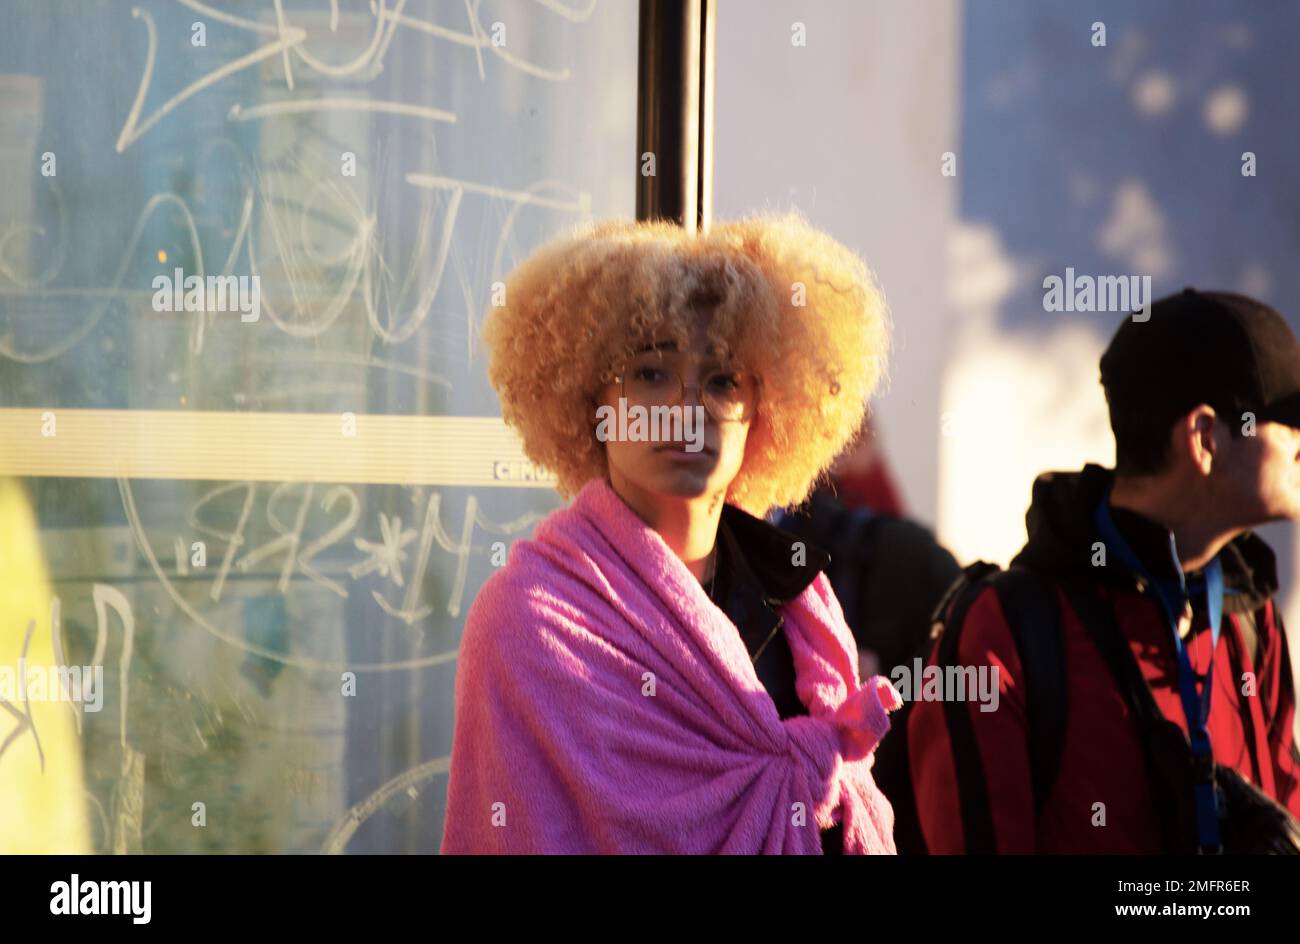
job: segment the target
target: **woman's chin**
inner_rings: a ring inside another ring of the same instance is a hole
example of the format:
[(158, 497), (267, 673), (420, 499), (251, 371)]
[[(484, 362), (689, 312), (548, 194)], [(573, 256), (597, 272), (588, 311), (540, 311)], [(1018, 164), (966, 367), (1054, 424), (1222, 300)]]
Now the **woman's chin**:
[(683, 467), (664, 470), (656, 475), (651, 491), (665, 498), (678, 499), (696, 499), (718, 490), (711, 480), (712, 469), (701, 467)]

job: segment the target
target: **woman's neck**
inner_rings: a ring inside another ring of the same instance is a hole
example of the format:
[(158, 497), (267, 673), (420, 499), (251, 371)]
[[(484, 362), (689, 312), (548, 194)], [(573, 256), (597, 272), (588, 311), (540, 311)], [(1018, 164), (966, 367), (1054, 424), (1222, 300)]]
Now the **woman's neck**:
[(712, 577), (713, 557), (725, 495), (720, 492), (712, 496), (707, 495), (693, 498), (670, 498), (646, 493), (629, 484), (616, 479), (610, 482), (617, 495), (650, 527), (658, 533), (672, 551), (687, 567), (697, 580), (704, 582)]

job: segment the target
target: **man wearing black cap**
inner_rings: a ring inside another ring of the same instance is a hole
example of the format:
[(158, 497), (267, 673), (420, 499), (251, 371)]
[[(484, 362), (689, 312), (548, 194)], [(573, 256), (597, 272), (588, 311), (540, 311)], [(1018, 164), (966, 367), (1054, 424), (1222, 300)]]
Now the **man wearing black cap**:
[[(1300, 814), (1300, 760), (1293, 737), (1294, 689), (1285, 634), (1273, 598), (1278, 584), (1273, 553), (1250, 529), (1269, 521), (1300, 519), (1300, 345), (1278, 312), (1245, 296), (1189, 290), (1154, 303), (1146, 320), (1126, 319), (1101, 359), (1101, 375), (1116, 443), (1116, 470), (1089, 464), (1080, 473), (1049, 473), (1036, 480), (1027, 519), (1028, 542), (998, 583), (977, 583), (945, 612), (947, 624), (930, 657), (934, 664), (998, 667), (1001, 695), (998, 711), (980, 711), (979, 704), (917, 703), (908, 727), (914, 787), (925, 839), (931, 852), (1153, 853), (1221, 848), (1224, 801), (1207, 782), (1213, 762), (1232, 769), (1294, 814)], [(1172, 778), (1156, 761), (1142, 720), (1136, 664), (1160, 714), (1182, 730), (1174, 745), (1194, 773)]]

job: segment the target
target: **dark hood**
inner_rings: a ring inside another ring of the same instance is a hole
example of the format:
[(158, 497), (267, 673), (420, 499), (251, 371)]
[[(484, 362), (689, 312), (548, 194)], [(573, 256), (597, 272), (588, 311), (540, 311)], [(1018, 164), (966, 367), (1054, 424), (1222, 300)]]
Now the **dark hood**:
[[(1121, 567), (1092, 567), (1093, 545), (1100, 540), (1093, 518), (1095, 509), (1113, 480), (1113, 471), (1090, 463), (1080, 472), (1053, 472), (1040, 475), (1033, 485), (1031, 505), (1026, 515), (1027, 543), (1012, 562), (1056, 577), (1085, 576), (1092, 581), (1114, 582), (1131, 588), (1134, 579)], [(1225, 609), (1233, 613), (1259, 607), (1278, 590), (1275, 555), (1263, 540), (1249, 531), (1232, 540), (1220, 553), (1226, 586), (1236, 592), (1225, 600)], [(1114, 522), (1154, 576), (1173, 569), (1168, 560), (1168, 531), (1158, 524), (1131, 511), (1119, 509), (1113, 511)]]

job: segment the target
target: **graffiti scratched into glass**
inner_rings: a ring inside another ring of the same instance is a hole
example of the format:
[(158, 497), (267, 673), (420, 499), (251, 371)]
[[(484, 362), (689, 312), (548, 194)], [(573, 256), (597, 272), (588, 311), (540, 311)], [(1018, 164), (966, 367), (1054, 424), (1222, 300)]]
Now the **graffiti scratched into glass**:
[(451, 4), (400, 0), (237, 3), (48, 1), (0, 11), (0, 458), (0, 669), (0, 745), (0, 848), (105, 852), (430, 852), (440, 845), (456, 654), (465, 613), (478, 587), (558, 498), (500, 421), (477, 333), (497, 282), (549, 234), (594, 217), (633, 213), (636, 4), (585, 2)]

